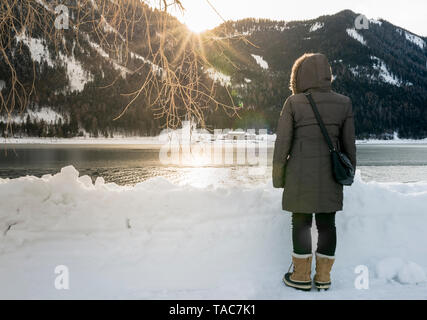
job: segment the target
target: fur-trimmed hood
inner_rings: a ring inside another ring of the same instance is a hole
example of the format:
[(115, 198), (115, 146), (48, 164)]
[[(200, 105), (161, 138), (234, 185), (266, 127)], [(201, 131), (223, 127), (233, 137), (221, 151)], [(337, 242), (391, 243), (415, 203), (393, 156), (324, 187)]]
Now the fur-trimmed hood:
[(325, 55), (319, 53), (305, 54), (296, 60), (293, 66), (290, 83), (290, 88), (294, 94), (302, 93), (309, 89), (317, 88), (318, 89), (330, 90), (332, 77), (331, 67)]

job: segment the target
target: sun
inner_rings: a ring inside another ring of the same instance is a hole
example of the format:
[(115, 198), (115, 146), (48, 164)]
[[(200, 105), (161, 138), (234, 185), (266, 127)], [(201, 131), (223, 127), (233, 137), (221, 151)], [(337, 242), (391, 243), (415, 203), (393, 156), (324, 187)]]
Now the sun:
[(199, 16), (194, 16), (188, 15), (183, 17), (183, 21), (184, 23), (192, 32), (197, 33), (201, 33), (208, 30), (210, 28), (209, 27), (203, 17)]
[(188, 0), (183, 2), (183, 4), (185, 9), (180, 11), (173, 8), (171, 12), (177, 18), (188, 27), (188, 29), (195, 33), (201, 33), (208, 30), (212, 29), (221, 24), (222, 20), (220, 18), (212, 9), (206, 1), (200, 0)]

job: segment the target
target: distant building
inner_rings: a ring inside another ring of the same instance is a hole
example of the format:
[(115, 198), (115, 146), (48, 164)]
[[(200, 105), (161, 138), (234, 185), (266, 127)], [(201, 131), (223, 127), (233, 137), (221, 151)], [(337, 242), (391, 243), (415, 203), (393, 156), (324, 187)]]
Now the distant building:
[(225, 136), (225, 140), (255, 140), (257, 139), (257, 135), (253, 133), (248, 133), (244, 131), (229, 131)]

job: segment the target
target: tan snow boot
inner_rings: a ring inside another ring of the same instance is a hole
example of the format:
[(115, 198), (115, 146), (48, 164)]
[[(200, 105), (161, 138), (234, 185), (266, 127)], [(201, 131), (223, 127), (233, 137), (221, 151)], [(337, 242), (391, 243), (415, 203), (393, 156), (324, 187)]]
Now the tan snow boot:
[(312, 254), (306, 255), (299, 255), (293, 254), (292, 259), (294, 268), (292, 273), (286, 273), (283, 279), (284, 283), (288, 286), (299, 290), (310, 291), (312, 287), (311, 273), (312, 261)]
[(316, 273), (314, 278), (314, 282), (316, 287), (319, 291), (322, 289), (327, 290), (330, 288), (331, 284), (331, 280), (330, 273), (335, 260), (335, 256), (328, 256), (317, 253), (316, 254)]

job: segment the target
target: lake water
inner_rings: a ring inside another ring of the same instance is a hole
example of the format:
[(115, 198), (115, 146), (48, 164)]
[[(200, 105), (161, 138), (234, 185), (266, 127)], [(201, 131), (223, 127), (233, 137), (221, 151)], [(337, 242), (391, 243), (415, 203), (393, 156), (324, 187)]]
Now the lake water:
[[(14, 178), (31, 175), (40, 177), (45, 174), (56, 174), (62, 167), (73, 165), (83, 175), (88, 175), (95, 179), (100, 176), (104, 178), (106, 182), (114, 182), (121, 185), (132, 185), (150, 178), (161, 176), (175, 183), (190, 184), (197, 186), (220, 185), (250, 185), (271, 180), (271, 168), (272, 148), (268, 153), (268, 167), (263, 167), (255, 174), (249, 165), (230, 165), (202, 166), (197, 163), (184, 166), (168, 165), (162, 165), (159, 159), (159, 149), (155, 148), (147, 149), (147, 146), (137, 145), (33, 145), (18, 144), (16, 145), (3, 145), (0, 152), (0, 178)], [(367, 144), (357, 146), (358, 167), (365, 181), (392, 182), (410, 182), (427, 181), (427, 145), (422, 144), (418, 145), (405, 144), (399, 145), (371, 145)]]

